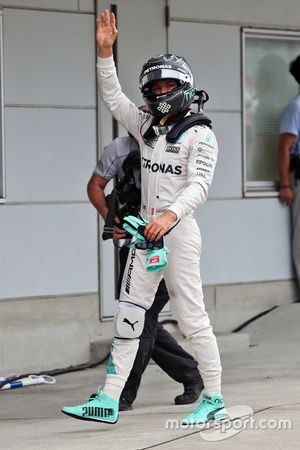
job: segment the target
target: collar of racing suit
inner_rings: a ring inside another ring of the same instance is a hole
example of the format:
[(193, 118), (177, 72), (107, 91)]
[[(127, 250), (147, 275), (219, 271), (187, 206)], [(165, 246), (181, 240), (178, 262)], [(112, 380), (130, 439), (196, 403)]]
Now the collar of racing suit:
[(180, 112), (175, 115), (174, 114), (165, 116), (163, 118), (159, 118), (153, 117), (151, 124), (143, 135), (144, 140), (147, 141), (152, 139), (156, 136), (162, 135), (163, 134), (167, 134), (173, 126), (183, 120), (185, 116), (190, 114), (190, 108)]

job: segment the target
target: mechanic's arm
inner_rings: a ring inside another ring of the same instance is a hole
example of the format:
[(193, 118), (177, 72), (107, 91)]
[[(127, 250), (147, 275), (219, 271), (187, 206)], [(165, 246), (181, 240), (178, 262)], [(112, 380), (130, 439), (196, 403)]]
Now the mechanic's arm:
[(283, 203), (290, 205), (292, 201), (293, 197), (293, 193), (290, 184), (290, 179), (289, 175), (290, 167), (290, 150), (294, 143), (295, 143), (296, 137), (294, 134), (286, 133), (281, 133), (279, 140), (279, 163), (280, 183), (279, 200)]
[[(99, 213), (105, 222), (108, 211), (107, 203), (106, 200), (104, 190), (109, 180), (107, 180), (95, 174), (93, 174), (89, 182), (87, 187), (87, 191), (89, 199)], [(125, 231), (118, 227), (120, 220), (116, 215), (115, 220), (115, 225), (113, 239), (123, 239), (125, 236)]]
[(95, 174), (94, 173), (88, 183), (87, 190), (88, 196), (90, 201), (94, 206), (105, 222), (108, 211), (107, 203), (106, 200), (104, 190), (108, 182), (109, 181)]

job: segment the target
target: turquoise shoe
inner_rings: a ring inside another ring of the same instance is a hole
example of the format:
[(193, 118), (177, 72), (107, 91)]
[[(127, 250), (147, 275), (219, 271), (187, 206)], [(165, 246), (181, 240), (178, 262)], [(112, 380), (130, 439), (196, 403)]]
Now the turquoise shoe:
[(118, 401), (109, 396), (101, 391), (100, 387), (96, 396), (86, 403), (80, 405), (69, 407), (63, 407), (61, 411), (65, 414), (77, 419), (84, 420), (109, 423), (113, 424), (117, 422), (119, 416), (118, 405), (119, 407)]
[(201, 424), (213, 420), (221, 420), (227, 417), (227, 413), (222, 395), (213, 395), (206, 392), (203, 396), (202, 400), (196, 409), (182, 420), (183, 425)]

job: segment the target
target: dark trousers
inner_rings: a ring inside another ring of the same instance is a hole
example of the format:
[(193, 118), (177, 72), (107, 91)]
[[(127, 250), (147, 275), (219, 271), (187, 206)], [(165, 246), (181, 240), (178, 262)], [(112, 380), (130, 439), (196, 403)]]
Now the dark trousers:
[[(177, 382), (186, 384), (191, 383), (203, 384), (195, 359), (180, 346), (177, 342), (158, 321), (158, 315), (169, 300), (168, 292), (164, 280), (162, 280), (159, 286), (153, 303), (149, 310), (146, 311), (144, 328), (140, 338), (139, 348), (131, 371), (122, 393), (121, 396), (127, 403), (132, 404), (136, 397), (141, 381), (142, 375), (148, 364), (151, 357), (158, 366), (172, 378)], [(128, 248), (122, 247), (120, 251), (120, 279), (122, 279), (128, 255)]]

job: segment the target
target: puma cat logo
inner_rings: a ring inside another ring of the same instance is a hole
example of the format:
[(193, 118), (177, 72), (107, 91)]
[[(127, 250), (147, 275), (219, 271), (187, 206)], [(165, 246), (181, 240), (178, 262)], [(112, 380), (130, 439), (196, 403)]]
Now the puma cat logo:
[(126, 318), (124, 318), (123, 321), (124, 322), (128, 324), (132, 327), (133, 331), (135, 331), (134, 326), (135, 324), (139, 322), (140, 321), (137, 321), (133, 323), (132, 323)]

